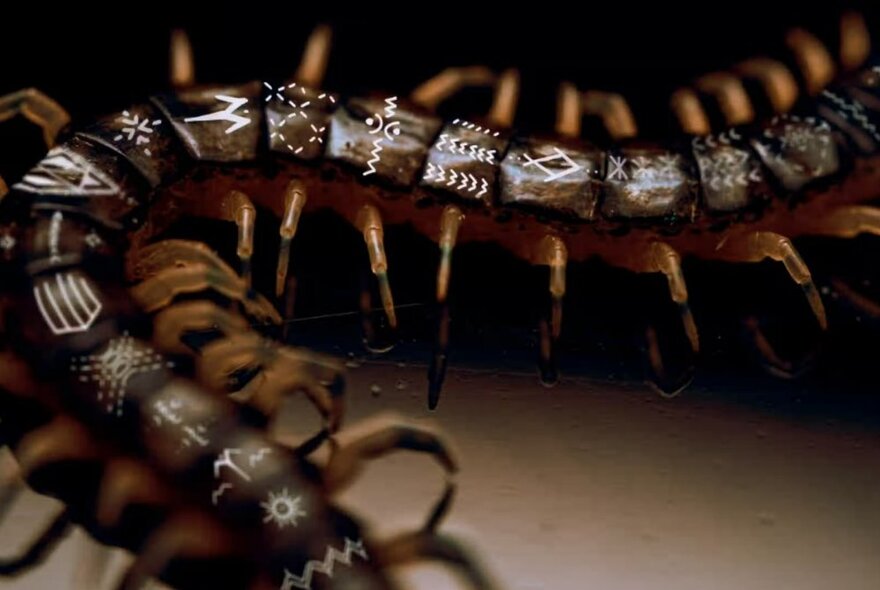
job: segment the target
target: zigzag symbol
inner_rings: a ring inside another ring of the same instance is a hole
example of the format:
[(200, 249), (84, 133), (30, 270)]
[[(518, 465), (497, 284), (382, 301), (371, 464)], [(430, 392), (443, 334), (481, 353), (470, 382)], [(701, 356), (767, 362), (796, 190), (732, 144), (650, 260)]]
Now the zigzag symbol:
[(866, 116), (862, 105), (854, 102), (850, 103), (833, 93), (826, 90), (822, 94), (840, 106), (843, 111), (850, 113), (852, 118), (860, 124), (862, 128), (869, 132), (876, 141), (880, 141), (880, 133), (877, 128)]
[(374, 157), (367, 162), (369, 169), (362, 174), (365, 176), (371, 174), (376, 173), (375, 164), (380, 161), (380, 155), (383, 149), (382, 142), (383, 144), (383, 138), (380, 137), (373, 142), (374, 149), (370, 153)]
[(386, 121), (391, 118), (395, 116), (397, 106), (396, 102), (398, 98), (395, 96), (384, 99), (387, 106), (384, 109)]
[(302, 590), (311, 590), (312, 578), (315, 572), (323, 573), (332, 579), (336, 560), (345, 565), (351, 565), (351, 557), (353, 553), (365, 560), (369, 559), (361, 539), (356, 542), (345, 537), (345, 547), (341, 552), (329, 545), (324, 560), (309, 560), (304, 567), (302, 576), (297, 576), (285, 569), (285, 575), (280, 590), (291, 590), (295, 588)]

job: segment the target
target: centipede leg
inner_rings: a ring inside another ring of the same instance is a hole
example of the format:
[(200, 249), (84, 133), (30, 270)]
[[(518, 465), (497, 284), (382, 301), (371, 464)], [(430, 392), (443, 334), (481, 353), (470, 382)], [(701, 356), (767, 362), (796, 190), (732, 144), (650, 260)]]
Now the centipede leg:
[(340, 425), (344, 411), (344, 401), (341, 393), (344, 388), (343, 370), (336, 361), (308, 351), (282, 346), (270, 345), (255, 332), (236, 334), (210, 344), (204, 348), (198, 362), (198, 374), (201, 380), (217, 389), (223, 389), (232, 374), (244, 367), (252, 367), (261, 369), (245, 387), (229, 396), (245, 403), (270, 418), (276, 415), (282, 400), (292, 392), (303, 391), (327, 423), (327, 427), (332, 433)]
[(328, 25), (318, 25), (308, 38), (295, 78), (299, 83), (312, 88), (320, 88), (322, 84), (327, 68), (332, 40), (332, 31)]
[(117, 525), (125, 508), (137, 504), (143, 505), (147, 504), (159, 505), (171, 495), (170, 490), (149, 470), (133, 460), (120, 458), (115, 458), (110, 461), (104, 471), (97, 497), (96, 508), (97, 521), (104, 527), (111, 527)]
[(488, 86), (496, 82), (496, 75), (488, 68), (480, 66), (462, 68), (449, 68), (422, 84), (412, 92), (410, 97), (413, 102), (434, 111), (440, 104), (465, 87), (475, 87)]
[(139, 249), (130, 258), (127, 264), (127, 275), (131, 281), (141, 281), (131, 289), (132, 296), (146, 312), (153, 312), (170, 304), (178, 295), (211, 289), (244, 306), (245, 313), (261, 322), (279, 324), (282, 320), (275, 308), (262, 296), (249, 293), (248, 285), (215, 253), (205, 245), (187, 240), (166, 240)]
[(51, 551), (70, 531), (72, 527), (68, 510), (62, 510), (23, 552), (20, 556), (0, 560), (0, 576), (14, 576), (41, 563)]
[(783, 63), (769, 58), (753, 58), (740, 63), (734, 67), (734, 71), (743, 78), (755, 80), (761, 85), (772, 109), (775, 113), (780, 114), (790, 111), (797, 99), (798, 93), (798, 85), (793, 75)]
[(745, 88), (740, 80), (735, 75), (724, 72), (713, 72), (697, 79), (694, 85), (699, 91), (712, 96), (715, 100), (725, 120), (726, 125), (731, 126), (743, 125), (752, 121), (755, 115), (751, 102)]
[(428, 407), (433, 410), (437, 407), (445, 378), (448, 362), (448, 355), (450, 320), (449, 302), (444, 301), (438, 305), (438, 315), (436, 337), (432, 356), (428, 371)]
[(839, 60), (845, 70), (849, 70), (857, 68), (865, 62), (870, 54), (871, 50), (870, 34), (864, 18), (859, 12), (848, 11), (841, 14)]
[(584, 93), (581, 98), (581, 111), (583, 115), (600, 118), (607, 133), (612, 140), (619, 141), (636, 136), (638, 131), (634, 116), (625, 98), (618, 94), (592, 90)]
[[(458, 463), (448, 446), (438, 434), (424, 427), (403, 423), (393, 417), (385, 417), (372, 421), (363, 423), (342, 434), (347, 440), (340, 442), (332, 454), (323, 471), (323, 480), (329, 494), (337, 493), (353, 482), (364, 466), (366, 460), (379, 458), (393, 451), (402, 449), (426, 453), (433, 457), (444, 469), (448, 476), (457, 471)], [(450, 483), (447, 479), (447, 484), (440, 499), (432, 510), (426, 526), (435, 526), (445, 513), (451, 499)]]
[(812, 95), (818, 94), (830, 83), (835, 74), (835, 68), (834, 61), (823, 43), (812, 34), (801, 28), (794, 28), (787, 33), (785, 39), (786, 45), (793, 54), (806, 86), (807, 92)]
[(519, 89), (520, 81), (519, 72), (514, 69), (507, 69), (499, 76), (495, 86), (492, 106), (486, 118), (494, 125), (507, 128), (512, 126), (514, 120), (519, 97)]
[(169, 58), (170, 66), (170, 81), (172, 86), (176, 88), (186, 88), (195, 85), (195, 67), (191, 42), (186, 32), (181, 29), (176, 29), (171, 32)]
[(63, 107), (43, 93), (33, 88), (17, 91), (0, 97), (0, 123), (18, 115), (23, 116), (29, 121), (41, 128), (46, 146), (52, 148), (59, 133), (70, 121), (70, 117)]
[(240, 316), (227, 311), (208, 301), (188, 301), (176, 304), (161, 311), (154, 317), (153, 341), (158, 349), (171, 354), (187, 354), (192, 351), (185, 341), (187, 334), (211, 331), (216, 331), (223, 335), (229, 335), (248, 330), (250, 325)]
[(388, 277), (388, 263), (384, 246), (384, 234), (382, 222), (379, 212), (376, 208), (370, 205), (365, 205), (358, 214), (357, 223), (358, 228), (362, 231), (369, 257), (371, 271), (378, 281), (378, 286), (383, 308), (390, 326), (393, 331), (397, 326), (396, 313), (391, 289)]
[(555, 360), (554, 347), (561, 333), (562, 323), (563, 300), (566, 292), (566, 273), (568, 253), (564, 242), (558, 236), (548, 235), (541, 240), (538, 247), (538, 252), (535, 263), (549, 267), (549, 284), (550, 306), (549, 319), (543, 319), (540, 323), (539, 367), (542, 383), (549, 385), (555, 384), (558, 378)]
[[(692, 357), (698, 355), (700, 348), (699, 335), (690, 306), (687, 286), (682, 272), (680, 255), (674, 249), (664, 242), (655, 241), (648, 244), (636, 260), (630, 261), (630, 269), (639, 272), (660, 273), (665, 276), (672, 301), (677, 305), (683, 331), (688, 343), (689, 353)], [(665, 365), (655, 329), (649, 327), (646, 333), (648, 361), (657, 380), (650, 383), (657, 387), (662, 395), (667, 396), (675, 395), (687, 386), (693, 377), (694, 365), (689, 361), (686, 369), (679, 375), (671, 375)]]
[[(716, 254), (719, 259), (734, 262), (759, 262), (768, 258), (782, 263), (791, 277), (802, 289), (820, 330), (824, 332), (827, 328), (827, 318), (824, 305), (814, 283), (809, 269), (788, 238), (772, 232), (752, 232), (731, 236), (720, 244)], [(760, 353), (770, 370), (782, 376), (792, 376), (801, 370), (795, 364), (781, 359), (763, 333), (757, 321), (752, 319), (747, 322), (746, 326), (752, 337), (756, 350)]]
[(154, 533), (148, 539), (133, 563), (116, 586), (117, 590), (140, 590), (151, 578), (158, 577), (175, 559), (219, 557), (231, 551), (232, 542), (227, 533), (211, 520), (202, 515), (191, 513), (174, 515)]
[(284, 293), (284, 289), (288, 282), (287, 277), (289, 268), (290, 252), (291, 243), (296, 233), (301, 213), (307, 199), (305, 188), (300, 181), (291, 181), (286, 188), (284, 198), (285, 207), (280, 228), (280, 241), (278, 261), (276, 273), (276, 296), (280, 298)]
[(471, 553), (458, 542), (446, 536), (430, 532), (416, 532), (397, 536), (380, 544), (376, 550), (377, 554), (376, 558), (384, 567), (395, 567), (423, 561), (437, 561), (445, 564), (459, 572), (474, 590), (491, 590), (497, 587), (487, 572)]
[(709, 117), (704, 108), (697, 93), (691, 88), (679, 88), (670, 96), (670, 106), (683, 133), (691, 135), (708, 135), (712, 129)]
[[(855, 205), (841, 207), (831, 211), (821, 217), (806, 221), (806, 233), (828, 237), (849, 239), (864, 234), (880, 236), (880, 208), (869, 206)], [(836, 294), (860, 312), (871, 318), (880, 318), (880, 305), (867, 296), (860, 293), (857, 288), (840, 278), (832, 278), (832, 284)]]

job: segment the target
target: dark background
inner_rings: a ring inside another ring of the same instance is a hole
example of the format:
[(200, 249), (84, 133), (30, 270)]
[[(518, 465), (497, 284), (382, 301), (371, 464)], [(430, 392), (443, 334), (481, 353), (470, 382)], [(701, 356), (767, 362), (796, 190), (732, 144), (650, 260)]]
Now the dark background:
[[(454, 4), (362, 5), (355, 9), (326, 3), (178, 2), (79, 5), (57, 8), (33, 4), (5, 8), (0, 27), (0, 93), (35, 85), (66, 106), (76, 122), (119, 109), (167, 86), (169, 32), (178, 26), (187, 30), (194, 46), (197, 80), (205, 82), (238, 82), (254, 79), (284, 79), (295, 71), (305, 39), (316, 23), (330, 23), (336, 35), (325, 86), (348, 95), (381, 90), (403, 94), (449, 65), (485, 64), (497, 69), (516, 66), (522, 73), (523, 92), (517, 125), (543, 129), (551, 125), (557, 84), (569, 79), (581, 87), (620, 91), (630, 100), (642, 131), (661, 134), (669, 123), (668, 94), (701, 73), (721, 69), (749, 56), (764, 54), (788, 60), (781, 38), (792, 25), (805, 26), (835, 48), (840, 10), (859, 3), (790, 6), (749, 1), (694, 4), (606, 2), (568, 6), (561, 3)], [(705, 349), (698, 378), (722, 387), (728, 380), (757, 379), (758, 388), (782, 389), (797, 397), (809, 389), (825, 396), (819, 406), (827, 410), (828, 392), (853, 391), (869, 394), (845, 412), (859, 414), (873, 395), (876, 325), (845, 310), (829, 309), (835, 329), (817, 368), (808, 379), (785, 385), (764, 377), (741, 342), (740, 312), (754, 313), (775, 323), (795, 355), (813, 346), (816, 337), (801, 294), (774, 263), (737, 269), (693, 262), (684, 267)], [(660, 319), (673, 334), (679, 325), (660, 277), (635, 277), (590, 262), (570, 269), (565, 331), (559, 360), (564, 374), (583, 373), (639, 379), (643, 374), (643, 325)], [(454, 364), (527, 367), (535, 359), (535, 309), (541, 306), (546, 277), (485, 247), (457, 254), (453, 317)], [(295, 342), (361, 356), (356, 314), (312, 321), (307, 317), (350, 312), (355, 308), (348, 288), (359, 282), (347, 269), (358, 260), (339, 252), (363, 248), (356, 234), (340, 241), (330, 259), (315, 260), (327, 225), (301, 229), (293, 265), (306, 284), (310, 275), (325, 280), (329, 273), (353, 276), (338, 280), (340, 297), (327, 296), (329, 291), (302, 287), (296, 304), (301, 312)], [(436, 255), (433, 245), (395, 229), (386, 236), (394, 274), (411, 279), (395, 284), (398, 303), (415, 305), (399, 311), (404, 330), (394, 358), (425, 360), (429, 357), (435, 316), (429, 302)], [(798, 243), (820, 285), (842, 269), (859, 280), (873, 269), (875, 240), (868, 238), (843, 243)], [(0, 153), (20, 155), (20, 146), (0, 142)], [(495, 271), (490, 285), (484, 281), (487, 267)], [(876, 8), (867, 14), (877, 31)], [(488, 106), (488, 92), (473, 99)], [(681, 338), (672, 337), (669, 347), (681, 347)]]

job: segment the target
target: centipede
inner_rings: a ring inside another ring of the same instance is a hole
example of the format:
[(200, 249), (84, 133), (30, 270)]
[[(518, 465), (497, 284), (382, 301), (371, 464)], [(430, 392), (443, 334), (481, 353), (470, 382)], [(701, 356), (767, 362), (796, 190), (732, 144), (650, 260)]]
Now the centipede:
[[(332, 496), (352, 481), (366, 459), (400, 448), (429, 453), (449, 474), (457, 461), (439, 434), (395, 419), (369, 427), (349, 444), (335, 446), (325, 466), (309, 459), (315, 448), (336, 439), (344, 413), (342, 367), (333, 358), (288, 344), (299, 284), (294, 259), (300, 228), (327, 212), (359, 233), (369, 274), (356, 301), (364, 317), (364, 343), (382, 353), (399, 327), (392, 253), (386, 252), (385, 231), (402, 226), (434, 243), (437, 263), (432, 295), (438, 313), (428, 370), (428, 406), (436, 409), (448, 367), (454, 254), (470, 243), (488, 243), (541, 271), (547, 284), (537, 332), (539, 378), (550, 385), (559, 377), (555, 365), (570, 265), (596, 259), (607, 266), (663, 279), (678, 332), (691, 358), (698, 358), (702, 342), (682, 266), (684, 258), (735, 265), (777, 261), (800, 291), (819, 333), (830, 329), (824, 300), (794, 242), (804, 236), (847, 239), (880, 232), (876, 160), (880, 137), (880, 61), (871, 53), (870, 30), (861, 15), (849, 11), (840, 18), (839, 47), (831, 48), (805, 29), (793, 29), (785, 38), (789, 61), (759, 56), (701, 77), (669, 97), (678, 134), (656, 141), (640, 137), (634, 115), (622, 95), (560, 84), (553, 132), (530, 136), (514, 130), (520, 81), (516, 69), (496, 72), (482, 66), (449, 68), (411, 91), (347, 98), (323, 88), (332, 39), (330, 27), (317, 26), (292, 79), (229, 85), (196, 84), (192, 45), (180, 29), (171, 38), (171, 89), (84, 125), (72, 126), (64, 108), (38, 90), (28, 89), (0, 98), (0, 121), (21, 115), (38, 126), (50, 151), (20, 179), (0, 179), (0, 243), (3, 278), (3, 408), (16, 419), (2, 431), (31, 487), (62, 500), (66, 508), (24, 555), (0, 564), (4, 575), (17, 574), (40, 561), (73, 522), (102, 542), (130, 549), (138, 556), (118, 586), (135, 589), (153, 577), (177, 587), (330, 588), (394, 588), (387, 569), (421, 559), (439, 559), (460, 570), (475, 589), (495, 587), (475, 557), (437, 528), (450, 505), (453, 487), (449, 483), (421, 529), (389, 540), (373, 539), (359, 519), (334, 506)], [(296, 445), (281, 445), (266, 433), (284, 397), (302, 391), (322, 416), (322, 430)], [(664, 396), (680, 393), (691, 377), (670, 371), (656, 330), (649, 326), (645, 336), (653, 383)], [(442, 104), (467, 87), (492, 88), (489, 112), (445, 119), (437, 114)], [(795, 371), (753, 317), (747, 324), (753, 344), (770, 370), (787, 376)], [(234, 250), (213, 247), (193, 219), (234, 234)], [(257, 259), (265, 219), (277, 229), (272, 261)], [(868, 313), (877, 306), (842, 284), (836, 292)], [(761, 88), (770, 112), (759, 118), (745, 86)], [(0, 504), (5, 511), (17, 486), (9, 483)]]

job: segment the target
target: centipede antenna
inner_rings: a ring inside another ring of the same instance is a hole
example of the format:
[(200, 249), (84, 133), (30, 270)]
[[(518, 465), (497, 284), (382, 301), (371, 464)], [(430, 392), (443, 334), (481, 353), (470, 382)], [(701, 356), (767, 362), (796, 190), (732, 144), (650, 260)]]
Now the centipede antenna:
[(387, 567), (398, 566), (425, 561), (436, 561), (444, 564), (461, 574), (462, 578), (475, 590), (494, 590), (497, 586), (484, 568), (469, 551), (458, 542), (447, 536), (432, 532), (418, 531), (420, 532), (403, 534), (388, 540), (377, 548), (378, 562)]
[(822, 42), (812, 34), (801, 28), (795, 28), (788, 32), (785, 39), (786, 45), (793, 53), (806, 85), (807, 92), (812, 95), (819, 94), (835, 76), (835, 67), (833, 59)]
[(440, 250), (440, 261), (438, 269), (436, 297), (438, 302), (445, 302), (448, 292), (450, 279), (452, 254), (460, 226), (465, 217), (461, 210), (455, 205), (447, 205), (441, 214), (440, 229), (438, 242)]
[(170, 81), (173, 88), (185, 88), (195, 85), (195, 68), (192, 47), (191, 43), (187, 34), (183, 29), (176, 29), (172, 31), (170, 41)]
[(720, 245), (716, 251), (721, 259), (736, 262), (759, 262), (768, 258), (782, 263), (791, 277), (802, 289), (819, 326), (823, 331), (827, 329), (827, 319), (824, 305), (814, 283), (809, 269), (791, 242), (787, 237), (769, 231), (757, 231), (731, 236)]
[(256, 218), (256, 209), (248, 196), (238, 190), (233, 190), (226, 196), (232, 209), (231, 216), (238, 229), (238, 237), (236, 253), (240, 261), (241, 275), (244, 280), (248, 290), (250, 290), (251, 282), (251, 260), (253, 253), (253, 243)]
[(512, 126), (514, 121), (520, 92), (520, 75), (518, 70), (512, 68), (506, 70), (499, 76), (495, 86), (492, 106), (487, 117), (490, 122), (498, 126), (508, 128)]
[(438, 315), (436, 335), (432, 357), (428, 370), (428, 409), (436, 409), (438, 404), (447, 369), (450, 321), (450, 315), (448, 302), (444, 301), (438, 305)]
[(327, 24), (321, 24), (316, 27), (308, 38), (303, 55), (295, 76), (295, 80), (305, 86), (315, 89), (321, 88), (326, 72), (332, 41), (332, 30)]
[(280, 226), (280, 240), (278, 263), (276, 274), (276, 297), (282, 297), (286, 283), (286, 278), (288, 273), (291, 243), (296, 233), (300, 217), (307, 200), (307, 194), (304, 186), (299, 180), (291, 180), (285, 189), (284, 198), (285, 207)]
[(723, 72), (713, 72), (697, 79), (694, 85), (699, 91), (712, 96), (717, 102), (727, 125), (734, 126), (749, 123), (754, 119), (754, 112), (748, 95), (741, 81), (731, 73)]
[(582, 94), (582, 109), (584, 115), (599, 117), (612, 140), (622, 140), (634, 137), (638, 132), (634, 116), (625, 98), (620, 94), (591, 90)]
[(757, 80), (763, 88), (774, 111), (778, 114), (786, 113), (791, 110), (798, 97), (798, 84), (793, 74), (783, 63), (766, 57), (760, 57), (747, 60), (736, 65), (733, 70), (740, 76)]
[(670, 107), (674, 114), (683, 133), (693, 135), (708, 135), (711, 131), (711, 125), (707, 114), (696, 92), (689, 88), (681, 88), (674, 91), (670, 98)]
[(361, 423), (345, 432), (345, 440), (339, 440), (336, 448), (329, 459), (323, 472), (323, 480), (329, 493), (337, 494), (353, 482), (368, 460), (380, 458), (396, 450), (407, 450), (429, 454), (445, 471), (448, 477), (458, 471), (458, 462), (448, 445), (436, 432), (423, 426), (403, 422), (390, 416), (384, 416)]
[(560, 84), (557, 94), (556, 118), (555, 129), (558, 134), (568, 137), (580, 137), (582, 126), (582, 117), (581, 96), (575, 85), (569, 82), (564, 82)]
[(37, 89), (27, 88), (0, 97), (0, 123), (15, 116), (20, 115), (41, 128), (46, 146), (51, 147), (55, 145), (56, 138), (63, 128), (67, 126), (70, 121), (70, 116), (65, 109), (52, 99)]
[(410, 94), (412, 102), (433, 111), (443, 102), (465, 87), (484, 87), (492, 85), (496, 80), (496, 76), (489, 68), (482, 66), (474, 66), (470, 67), (458, 67), (448, 68), (419, 86)]
[(29, 545), (22, 554), (14, 558), (0, 559), (0, 576), (13, 576), (32, 568), (42, 563), (52, 550), (72, 529), (69, 511), (65, 509), (53, 518), (48, 525)]
[(396, 328), (397, 324), (396, 312), (393, 301), (393, 297), (388, 278), (388, 265), (384, 247), (384, 235), (380, 212), (373, 205), (365, 205), (358, 214), (357, 225), (362, 232), (366, 243), (372, 272), (378, 280), (379, 291), (385, 313), (392, 328)]
[(840, 44), (839, 55), (842, 68), (846, 70), (852, 70), (861, 66), (869, 57), (871, 50), (871, 40), (869, 31), (864, 18), (860, 13), (849, 11), (842, 14), (840, 26)]
[(693, 352), (698, 352), (700, 348), (698, 331), (689, 304), (688, 293), (681, 266), (681, 257), (673, 248), (664, 242), (656, 241), (651, 243), (647, 254), (645, 272), (660, 272), (666, 276), (671, 298), (678, 306), (684, 330)]

